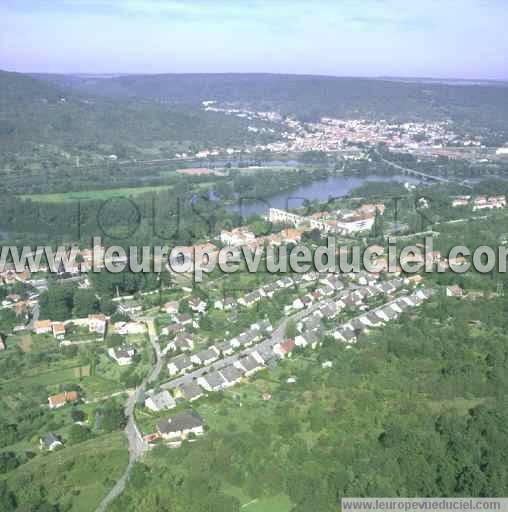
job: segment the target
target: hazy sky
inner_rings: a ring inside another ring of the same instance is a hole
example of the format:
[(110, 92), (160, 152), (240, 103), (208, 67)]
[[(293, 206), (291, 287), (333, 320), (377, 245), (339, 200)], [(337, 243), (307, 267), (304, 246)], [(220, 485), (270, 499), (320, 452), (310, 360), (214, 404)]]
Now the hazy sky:
[(106, 73), (113, 72), (255, 72), (300, 73), (363, 76), (412, 76), (508, 79), (508, 0), (157, 0), (0, 0), (0, 68), (17, 71)]

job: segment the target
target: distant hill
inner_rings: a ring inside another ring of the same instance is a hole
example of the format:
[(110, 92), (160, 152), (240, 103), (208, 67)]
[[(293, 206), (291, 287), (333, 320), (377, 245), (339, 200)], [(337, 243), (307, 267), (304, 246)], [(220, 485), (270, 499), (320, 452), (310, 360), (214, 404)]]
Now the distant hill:
[(44, 75), (43, 79), (90, 93), (119, 98), (147, 99), (170, 104), (197, 104), (204, 100), (215, 100), (248, 105), (261, 109), (272, 109), (287, 113), (292, 113), (309, 120), (325, 115), (341, 117), (358, 117), (396, 119), (453, 119), (462, 123), (506, 129), (508, 125), (508, 84), (500, 82), (475, 84), (471, 82), (447, 83), (442, 81), (422, 80), (343, 78), (319, 76), (257, 74), (164, 74), (160, 75), (132, 75), (108, 77)]
[(161, 141), (170, 141), (211, 145), (225, 145), (251, 140), (256, 136), (247, 130), (248, 121), (236, 118), (226, 118), (222, 114), (205, 113), (201, 109), (182, 105), (162, 105), (151, 100), (122, 95), (110, 96), (96, 94), (97, 90), (86, 91), (79, 78), (63, 77), (59, 80), (43, 80), (22, 74), (0, 71), (0, 147), (11, 152), (18, 151), (31, 144), (47, 143), (62, 147), (82, 147), (93, 145), (131, 144), (137, 146), (151, 146)]

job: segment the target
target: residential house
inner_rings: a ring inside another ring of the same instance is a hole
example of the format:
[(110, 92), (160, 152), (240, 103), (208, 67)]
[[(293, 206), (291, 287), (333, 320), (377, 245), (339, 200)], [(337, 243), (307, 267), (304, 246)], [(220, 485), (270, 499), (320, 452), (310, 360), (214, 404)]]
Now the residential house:
[(183, 384), (177, 388), (176, 392), (177, 396), (182, 398), (190, 402), (194, 401), (198, 399), (204, 395), (202, 388), (195, 381), (191, 381), (191, 382)]
[(109, 348), (108, 351), (109, 356), (116, 361), (119, 366), (126, 366), (132, 364), (132, 359), (135, 355), (136, 351), (135, 347), (129, 344), (124, 344), (118, 347)]
[(194, 341), (191, 335), (184, 333), (179, 333), (168, 345), (169, 350), (180, 351), (189, 351), (193, 350), (194, 346)]
[(295, 338), (295, 345), (304, 348), (308, 346), (315, 350), (320, 343), (321, 339), (319, 334), (315, 331), (311, 331), (306, 333), (302, 335), (297, 335)]
[(203, 420), (199, 414), (192, 410), (188, 410), (182, 412), (167, 420), (162, 420), (157, 423), (157, 430), (161, 438), (168, 440), (175, 440), (179, 439), (183, 440), (188, 438), (191, 433), (197, 436), (201, 435), (205, 432), (203, 428), (204, 424)]
[(174, 358), (169, 362), (167, 366), (170, 376), (174, 376), (186, 373), (193, 368), (193, 363), (188, 355), (183, 354)]
[(280, 357), (280, 358), (291, 357), (293, 351), (296, 345), (294, 340), (290, 339), (285, 340), (285, 341), (278, 343), (273, 347), (273, 351), (276, 355)]
[(263, 367), (252, 355), (248, 355), (239, 360), (234, 363), (234, 365), (243, 372), (246, 377), (248, 377), (259, 371), (263, 369)]
[(140, 322), (125, 322), (121, 321), (114, 323), (114, 332), (121, 335), (128, 335), (143, 334), (146, 329), (144, 324)]
[(142, 311), (142, 306), (138, 302), (132, 301), (130, 302), (120, 303), (117, 307), (118, 312), (126, 316), (131, 316)]
[(350, 329), (342, 327), (341, 327), (333, 333), (333, 337), (336, 339), (345, 343), (355, 343), (356, 341), (356, 335), (354, 329)]
[(88, 315), (88, 325), (90, 333), (96, 333), (104, 336), (106, 331), (107, 322), (106, 315), (101, 314)]
[(52, 451), (58, 448), (63, 446), (62, 442), (54, 433), (50, 432), (40, 438), (39, 443), (40, 441), (40, 449), (43, 450)]
[(50, 333), (52, 332), (52, 328), (51, 321), (49, 320), (39, 320), (34, 323), (34, 332), (37, 334), (43, 334)]
[(190, 359), (194, 364), (202, 366), (206, 366), (218, 360), (220, 355), (220, 351), (214, 346), (212, 346), (207, 349), (201, 351), (191, 355)]
[(389, 305), (388, 305), (383, 308), (377, 310), (376, 312), (379, 317), (384, 321), (389, 321), (394, 320), (398, 317), (398, 313)]
[(167, 326), (161, 329), (161, 334), (164, 335), (170, 336), (174, 336), (181, 332), (185, 331), (185, 326), (175, 323)]
[(233, 246), (241, 246), (249, 244), (251, 242), (255, 241), (256, 238), (254, 233), (248, 230), (244, 227), (240, 227), (234, 229), (230, 231), (223, 230), (220, 234), (220, 240), (223, 244)]
[(264, 319), (264, 320), (259, 321), (251, 325), (251, 330), (257, 330), (261, 332), (270, 332), (274, 329), (273, 328), (270, 321), (268, 319)]
[(318, 315), (310, 315), (303, 319), (302, 321), (297, 323), (297, 328), (299, 332), (308, 331), (313, 331), (321, 329), (321, 321)]
[(175, 323), (180, 325), (183, 326), (193, 325), (193, 320), (192, 316), (188, 313), (182, 313), (184, 314), (175, 315), (174, 319)]
[(471, 196), (457, 196), (452, 202), (452, 207), (468, 206)]
[(171, 301), (166, 303), (165, 302), (164, 308), (165, 312), (169, 315), (171, 316), (179, 312), (179, 303), (176, 301)]
[(65, 324), (62, 322), (52, 322), (51, 326), (52, 328), (53, 336), (57, 339), (61, 340), (64, 338), (66, 330), (65, 328)]
[(320, 309), (320, 310), (323, 315), (323, 317), (331, 319), (335, 318), (338, 314), (339, 312), (339, 308), (338, 308), (336, 303), (330, 303), (323, 305)]
[(253, 330), (249, 329), (249, 330), (242, 333), (238, 336), (236, 338), (240, 346), (244, 347), (248, 347), (254, 344), (254, 343), (262, 338), (260, 331)]
[(410, 306), (402, 297), (391, 303), (393, 309), (394, 309), (400, 313), (404, 312)]
[(371, 326), (375, 327), (378, 326), (382, 325), (384, 322), (384, 318), (378, 314), (378, 311), (370, 311), (365, 315)]
[(253, 305), (263, 298), (259, 291), (255, 290), (255, 291), (249, 293), (238, 299), (238, 303), (244, 306), (249, 307)]
[[(301, 298), (299, 298), (299, 297), (295, 299), (292, 304), (292, 308), (296, 310), (300, 310), (304, 308), (305, 307), (303, 302)], [(289, 312), (291, 308), (287, 308), (288, 310)]]
[(202, 376), (197, 379), (197, 383), (204, 389), (208, 391), (216, 392), (222, 390), (227, 384), (227, 382), (223, 376), (217, 370)]
[(196, 313), (204, 314), (206, 311), (207, 307), (207, 303), (199, 298), (200, 297), (193, 297), (188, 301), (188, 305), (190, 309)]
[(67, 391), (69, 392), (64, 392), (54, 395), (48, 397), (49, 409), (56, 409), (64, 406), (68, 403), (76, 402), (79, 398), (78, 392), (74, 391)]
[(225, 311), (233, 309), (235, 307), (236, 303), (235, 299), (231, 297), (227, 297), (223, 299), (219, 299), (214, 302), (214, 307), (217, 309), (221, 310), (225, 310)]
[(449, 297), (462, 297), (463, 295), (463, 290), (460, 286), (456, 285), (446, 286), (446, 296)]
[(280, 288), (288, 288), (294, 285), (294, 281), (291, 277), (287, 276), (285, 276), (277, 281), (277, 285), (278, 284)]
[(301, 301), (304, 307), (307, 308), (311, 307), (313, 303), (314, 299), (314, 296), (311, 294), (307, 294), (302, 297), (301, 296)]
[(225, 380), (224, 387), (230, 387), (235, 385), (240, 382), (243, 376), (242, 372), (236, 367), (231, 365), (220, 370), (220, 373)]
[(152, 411), (157, 412), (167, 409), (171, 409), (176, 407), (176, 403), (169, 391), (165, 390), (153, 395), (148, 397), (145, 401), (145, 406)]
[(266, 364), (273, 359), (274, 359), (275, 355), (270, 347), (266, 346), (262, 347), (257, 347), (251, 354), (254, 359), (260, 364)]
[(268, 283), (263, 286), (260, 290), (265, 297), (272, 298), (274, 294), (279, 288), (275, 282), (273, 283)]
[(223, 356), (228, 356), (233, 354), (235, 349), (232, 344), (231, 340), (227, 340), (217, 345), (217, 347), (220, 351)]

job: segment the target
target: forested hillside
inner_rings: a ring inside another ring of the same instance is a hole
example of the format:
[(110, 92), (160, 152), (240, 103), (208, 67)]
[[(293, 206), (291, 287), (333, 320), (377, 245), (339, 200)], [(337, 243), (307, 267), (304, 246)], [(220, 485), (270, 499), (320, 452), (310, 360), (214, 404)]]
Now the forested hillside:
[(296, 114), (305, 119), (315, 119), (321, 116), (415, 119), (454, 119), (460, 122), (506, 128), (508, 115), (508, 84), (462, 85), (439, 83), (423, 83), (386, 80), (294, 75), (249, 74), (166, 74), (162, 75), (135, 75), (103, 78), (91, 77), (72, 77), (53, 75), (42, 75), (45, 79), (81, 90), (113, 97), (143, 98), (172, 103), (197, 103), (207, 99), (247, 104), (260, 109), (275, 109), (285, 113)]
[(182, 144), (225, 145), (255, 140), (257, 135), (247, 131), (247, 121), (218, 114), (204, 112), (197, 108), (161, 105), (151, 101), (111, 98), (83, 93), (21, 74), (0, 71), (0, 149), (10, 153), (29, 148), (34, 144), (51, 144), (61, 148), (81, 149), (95, 151), (101, 146), (132, 145), (137, 147), (150, 146), (171, 142)]

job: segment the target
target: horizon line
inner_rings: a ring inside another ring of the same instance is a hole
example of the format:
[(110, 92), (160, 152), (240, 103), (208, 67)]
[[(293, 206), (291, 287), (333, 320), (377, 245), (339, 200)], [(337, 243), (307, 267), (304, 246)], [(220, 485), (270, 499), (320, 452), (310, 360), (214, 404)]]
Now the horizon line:
[(216, 71), (212, 72), (208, 71), (202, 72), (197, 71), (179, 72), (168, 71), (160, 72), (142, 72), (138, 71), (128, 72), (75, 72), (53, 71), (21, 71), (10, 69), (0, 68), (0, 71), (29, 75), (52, 75), (82, 77), (109, 78), (114, 78), (132, 76), (165, 76), (172, 75), (176, 76), (207, 75), (213, 76), (224, 75), (252, 75), (275, 76), (314, 77), (326, 78), (380, 80), (417, 80), (470, 82), (483, 82), (504, 83), (508, 82), (508, 77), (504, 78), (483, 78), (479, 77), (473, 78), (456, 77), (450, 76), (446, 77), (428, 76), (400, 75), (341, 75), (318, 73), (308, 73), (257, 71)]

